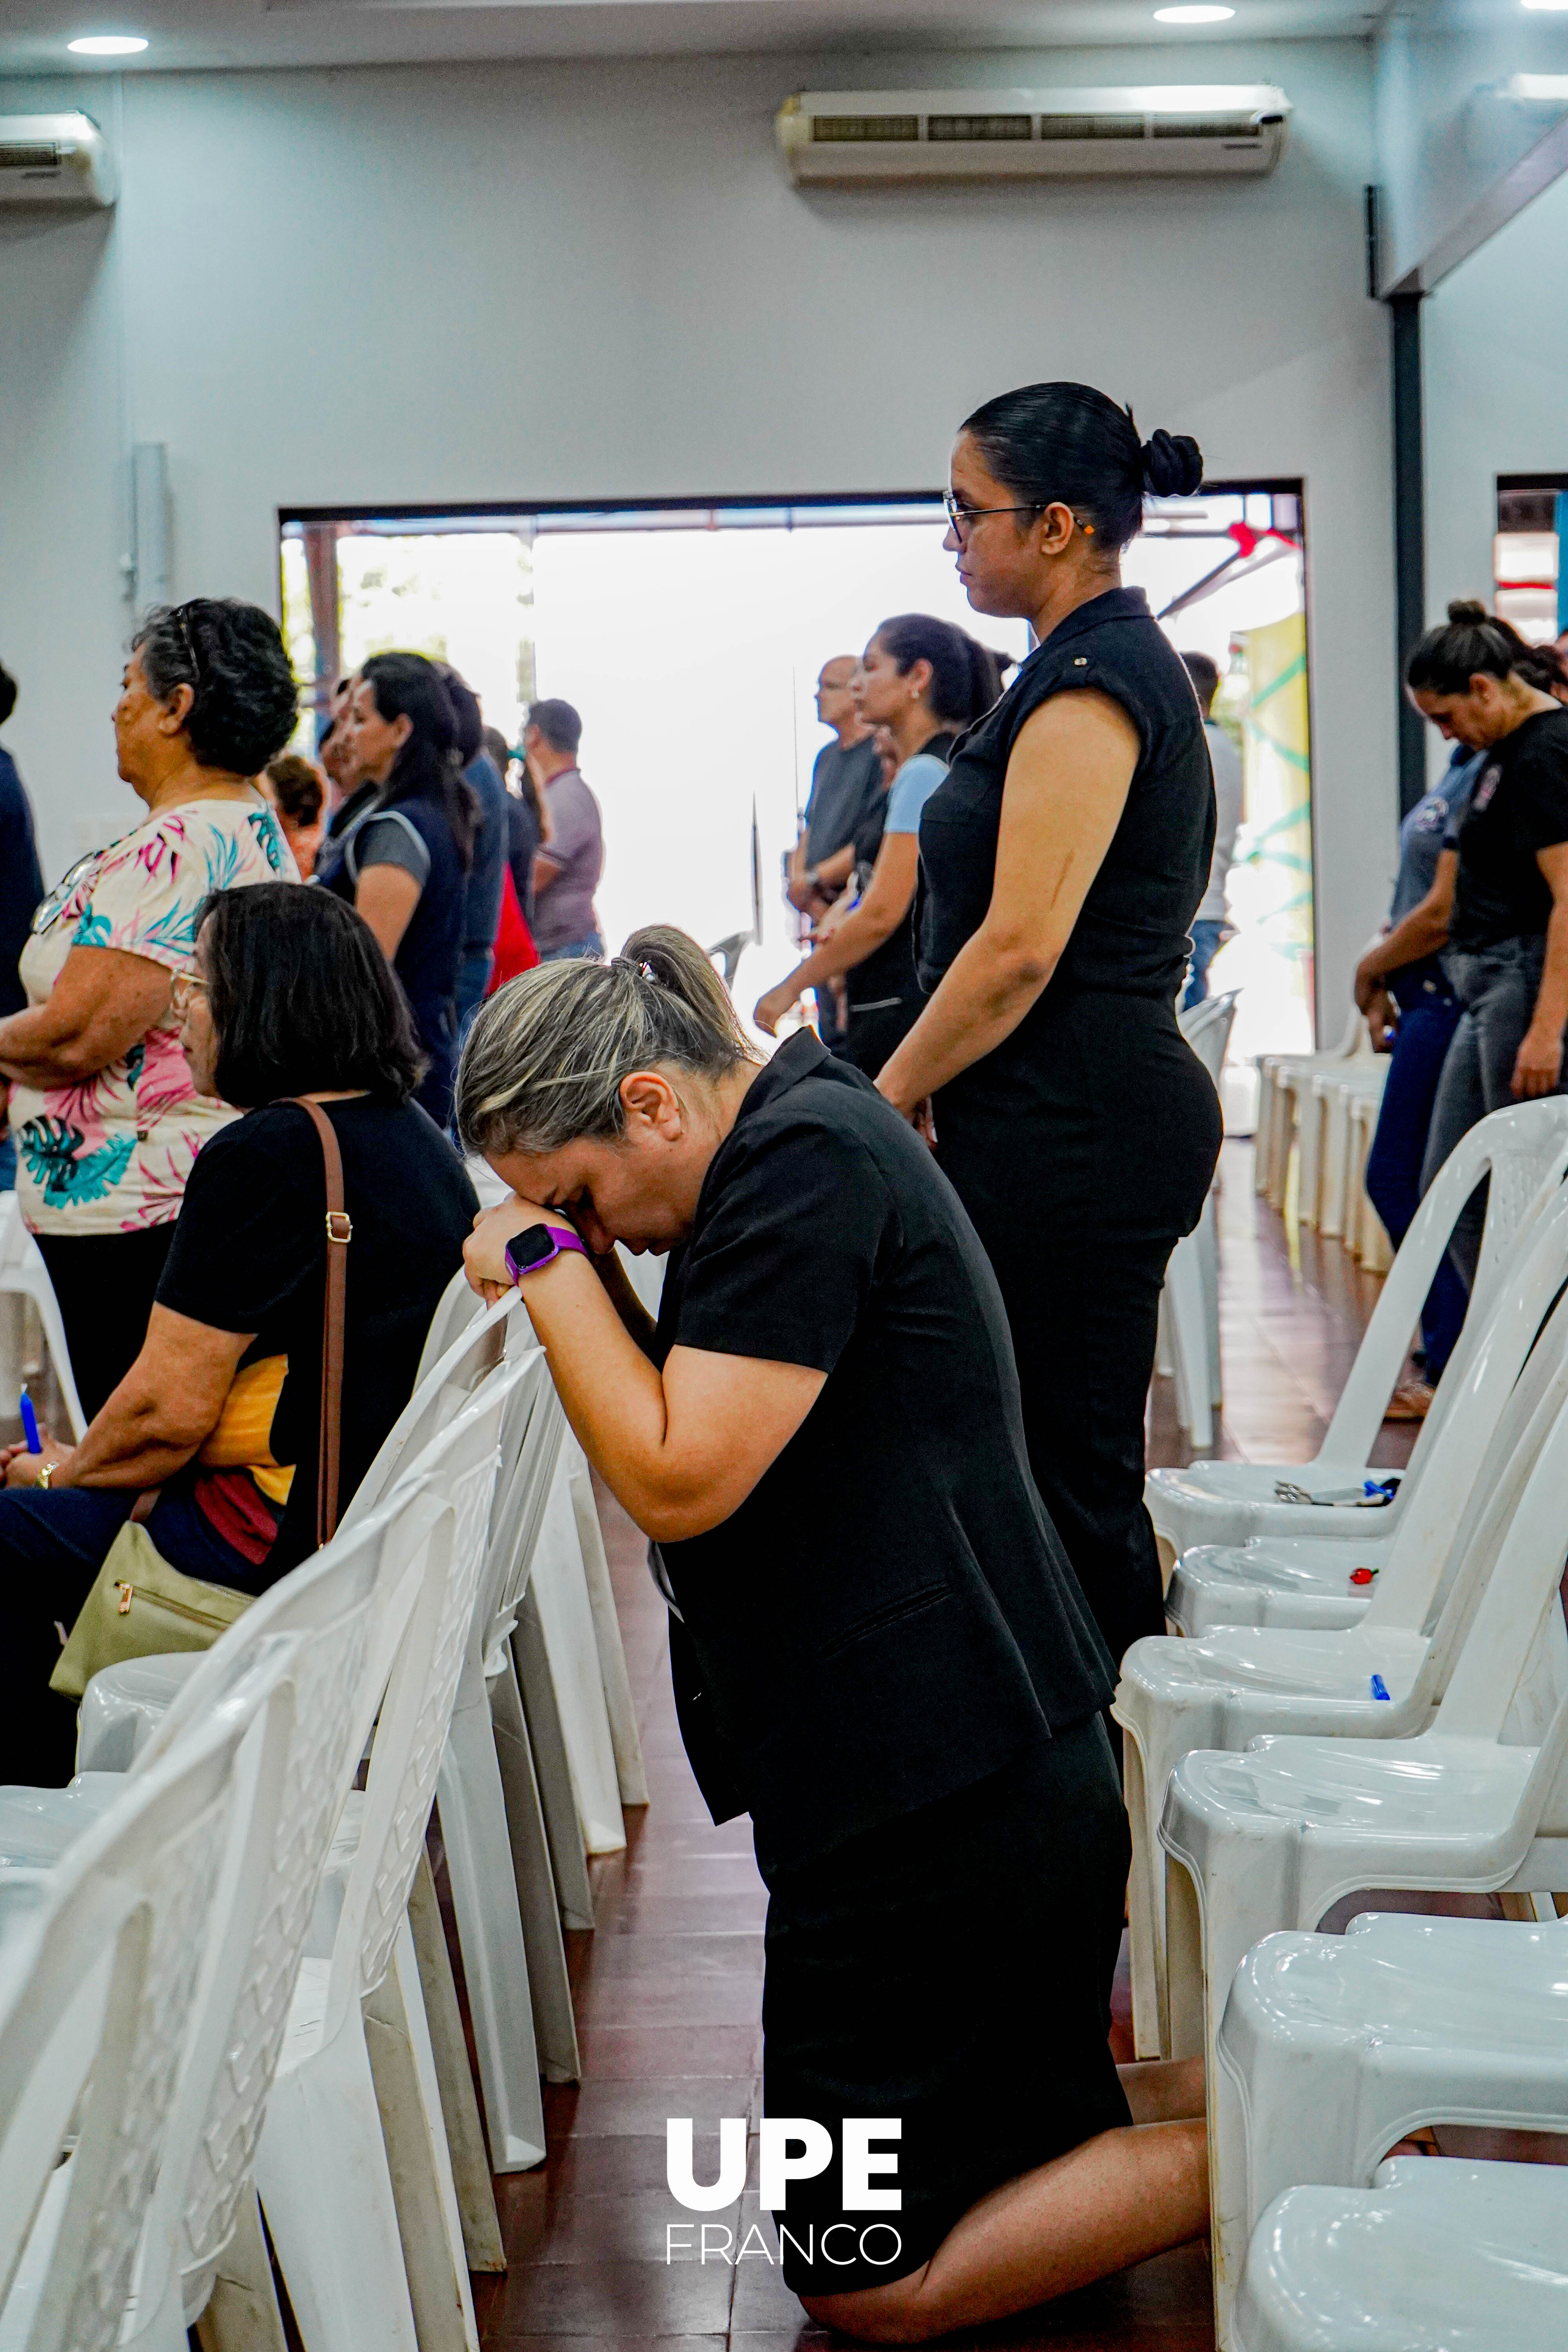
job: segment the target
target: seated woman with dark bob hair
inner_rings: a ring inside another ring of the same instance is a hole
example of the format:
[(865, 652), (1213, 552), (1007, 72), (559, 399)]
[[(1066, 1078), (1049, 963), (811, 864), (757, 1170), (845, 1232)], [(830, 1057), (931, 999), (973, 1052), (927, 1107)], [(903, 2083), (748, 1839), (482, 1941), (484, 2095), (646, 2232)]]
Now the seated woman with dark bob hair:
[(198, 916), (194, 970), (175, 979), (182, 1043), (199, 1090), (241, 1107), (245, 1114), (212, 1137), (195, 1162), (140, 1355), (74, 1448), (46, 1437), (41, 1453), (1, 1452), (0, 1568), (6, 1570), (6, 1640), (0, 1651), (0, 1781), (63, 1782), (73, 1768), (74, 1709), (47, 1687), (60, 1646), (55, 1621), (68, 1629), (140, 1492), (162, 1488), (146, 1527), (161, 1556), (184, 1574), (259, 1593), (314, 1549), (326, 1234), (323, 1149), (310, 1115), (287, 1098), (302, 1096), (322, 1104), (339, 1141), (349, 1219), (339, 1503), (344, 1508), (409, 1395), (433, 1310), (460, 1261), (478, 1202), (457, 1155), (413, 1097), (422, 1069), (404, 998), (366, 922), (334, 896), (282, 883), (212, 895)]

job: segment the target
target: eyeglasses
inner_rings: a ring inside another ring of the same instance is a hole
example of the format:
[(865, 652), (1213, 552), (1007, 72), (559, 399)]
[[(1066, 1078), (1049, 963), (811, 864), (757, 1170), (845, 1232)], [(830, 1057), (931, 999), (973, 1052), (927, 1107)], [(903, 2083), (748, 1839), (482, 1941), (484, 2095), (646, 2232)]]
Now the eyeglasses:
[(1004, 506), (992, 509), (979, 509), (961, 505), (951, 494), (943, 494), (942, 503), (951, 527), (962, 544), (965, 540), (974, 522), (986, 515), (1016, 512), (1037, 513), (1041, 510), (1037, 502)]
[(201, 975), (188, 972), (176, 972), (171, 985), (171, 1006), (175, 1014), (183, 1019), (188, 1010), (195, 992), (206, 990), (209, 984)]

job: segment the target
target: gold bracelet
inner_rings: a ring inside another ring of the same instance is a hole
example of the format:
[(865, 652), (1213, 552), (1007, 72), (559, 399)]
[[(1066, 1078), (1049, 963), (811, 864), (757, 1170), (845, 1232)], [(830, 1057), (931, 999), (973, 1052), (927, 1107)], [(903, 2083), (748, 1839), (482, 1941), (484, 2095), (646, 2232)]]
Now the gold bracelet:
[(43, 1465), (35, 1482), (38, 1488), (46, 1491), (49, 1488), (53, 1475), (59, 1465), (58, 1460), (50, 1460)]

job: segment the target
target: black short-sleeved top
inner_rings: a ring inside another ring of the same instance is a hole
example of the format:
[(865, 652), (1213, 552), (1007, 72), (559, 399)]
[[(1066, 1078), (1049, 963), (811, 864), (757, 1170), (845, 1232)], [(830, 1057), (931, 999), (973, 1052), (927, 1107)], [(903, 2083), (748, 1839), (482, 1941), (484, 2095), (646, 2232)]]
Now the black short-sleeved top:
[(1552, 893), (1536, 861), (1536, 852), (1568, 841), (1568, 709), (1558, 709), (1535, 714), (1492, 747), (1477, 777), (1465, 814), (1446, 837), (1445, 847), (1457, 848), (1459, 859), (1449, 943), (1461, 951), (1477, 952), (1510, 938), (1543, 936), (1552, 909)]
[[(257, 1334), (237, 1369), (284, 1357), (289, 1367), (271, 1420), (270, 1458), (295, 1470), (285, 1503), (270, 1506), (244, 1471), (197, 1472), (196, 1499), (226, 1538), (265, 1566), (269, 1581), (315, 1549), (325, 1252), (325, 1175), (321, 1140), (306, 1111), (279, 1103), (249, 1112), (209, 1139), (194, 1163), (157, 1296), (159, 1304), (214, 1328)], [(409, 1396), (434, 1309), (456, 1270), (479, 1203), (458, 1154), (422, 1108), (352, 1097), (322, 1105), (339, 1140), (352, 1238), (348, 1245), (339, 1514), (349, 1501)], [(266, 1542), (269, 1518), (278, 1525), (275, 1542)]]
[[(853, 1010), (868, 1010), (920, 998), (921, 991), (916, 970), (912, 901), (910, 912), (889, 937), (845, 975), (847, 1000)], [(883, 790), (878, 807), (864, 820), (856, 835), (857, 870), (874, 866), (882, 844), (891, 790)], [(922, 745), (920, 756), (946, 762), (958, 738), (954, 732), (943, 730)]]
[(1094, 688), (1120, 704), (1137, 728), (1141, 748), (1122, 815), (1045, 996), (997, 1050), (999, 1056), (1027, 1056), (1045, 1003), (1072, 988), (1173, 999), (1186, 966), (1191, 922), (1206, 887), (1216, 824), (1211, 761), (1196, 697), (1179, 656), (1152, 618), (1142, 590), (1117, 589), (1092, 599), (1071, 613), (1025, 661), (1009, 689), (955, 747), (945, 781), (925, 803), (921, 826), (921, 886), (916, 907), (921, 986), (930, 993), (986, 915), (993, 891), (1003, 792), (1009, 760), (1023, 725), (1039, 706), (1061, 692)]
[(672, 1627), (682, 1726), (696, 1773), (717, 1819), (750, 1809), (761, 1852), (778, 1864), (799, 1860), (979, 1780), (1050, 1734), (1082, 1721), (1108, 1702), (1115, 1673), (1029, 1473), (1012, 1342), (996, 1280), (962, 1204), (924, 1144), (865, 1079), (804, 1031), (784, 1045), (753, 1083), (704, 1181), (689, 1241), (670, 1257), (658, 1320), (659, 1360), (675, 1346), (816, 1367), (828, 1377), (805, 1421), (737, 1511), (710, 1532), (660, 1548), (682, 1623)]

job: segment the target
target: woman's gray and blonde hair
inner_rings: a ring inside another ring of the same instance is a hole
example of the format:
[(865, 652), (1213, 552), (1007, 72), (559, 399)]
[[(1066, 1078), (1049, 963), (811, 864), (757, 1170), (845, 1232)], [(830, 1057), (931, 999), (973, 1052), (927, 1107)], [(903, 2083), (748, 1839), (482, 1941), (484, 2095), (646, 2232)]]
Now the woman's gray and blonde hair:
[(758, 1058), (739, 1024), (732, 1004), (706, 955), (693, 939), (675, 928), (657, 925), (632, 935), (620, 955), (603, 964), (577, 959), (543, 964), (510, 982), (482, 1007), (465, 1044), (456, 1082), (455, 1116), (464, 1146), (476, 1152), (546, 1154), (578, 1138), (615, 1138), (625, 1129), (620, 1084), (636, 1071), (668, 1066), (713, 1082), (736, 1066)]

